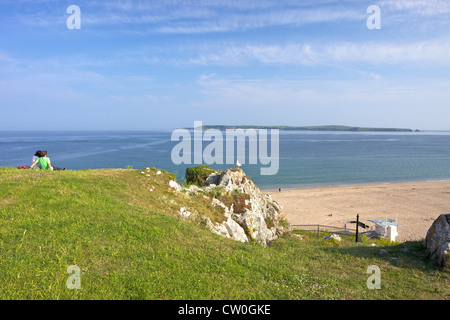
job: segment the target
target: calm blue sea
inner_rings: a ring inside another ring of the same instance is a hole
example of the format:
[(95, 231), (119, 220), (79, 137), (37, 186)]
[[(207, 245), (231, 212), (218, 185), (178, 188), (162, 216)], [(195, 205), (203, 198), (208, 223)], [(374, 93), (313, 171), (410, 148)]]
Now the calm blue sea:
[[(265, 176), (260, 174), (260, 167), (268, 167), (259, 163), (254, 165), (245, 164), (241, 166), (257, 185), (266, 189), (384, 183), (418, 181), (450, 180), (450, 132), (390, 133), (310, 132), (298, 131), (286, 132), (280, 131), (279, 144), (279, 172), (275, 175)], [(0, 159), (0, 166), (13, 167), (31, 164), (31, 160), (36, 150), (47, 150), (53, 165), (73, 170), (100, 168), (124, 168), (131, 166), (136, 169), (155, 167), (172, 172), (178, 172), (178, 180), (184, 179), (185, 170), (189, 165), (175, 165), (171, 159), (171, 151), (178, 142), (171, 140), (172, 131), (51, 131), (47, 132), (15, 131), (0, 131), (0, 148), (2, 152)], [(232, 165), (210, 165), (214, 168), (221, 169), (232, 167)], [(210, 142), (203, 142), (203, 147), (207, 146)]]

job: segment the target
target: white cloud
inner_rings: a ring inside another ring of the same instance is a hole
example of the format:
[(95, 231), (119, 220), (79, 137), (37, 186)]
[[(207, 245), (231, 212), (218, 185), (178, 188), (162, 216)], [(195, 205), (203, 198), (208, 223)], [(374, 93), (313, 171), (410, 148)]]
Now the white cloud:
[(434, 16), (439, 15), (446, 14), (450, 13), (450, 2), (446, 0), (383, 0), (378, 2), (381, 7), (385, 10), (390, 11), (404, 12), (406, 14), (411, 14), (429, 16)]
[[(363, 105), (381, 102), (395, 104), (405, 101), (428, 102), (428, 105), (441, 99), (442, 106), (446, 106), (450, 95), (450, 81), (433, 80), (429, 79), (415, 80), (379, 80), (371, 78), (355, 80), (293, 80), (271, 79), (250, 79), (221, 77), (215, 74), (200, 75), (197, 81), (204, 96), (215, 100), (219, 105), (228, 104), (233, 105), (234, 101), (244, 105), (252, 101), (258, 106), (269, 105), (276, 105), (281, 107), (283, 102), (293, 106), (299, 102), (305, 103), (329, 105), (341, 105), (349, 102)], [(403, 106), (407, 108), (412, 105), (408, 104)], [(380, 108), (385, 107), (381, 103)]]
[(336, 62), (359, 62), (370, 63), (376, 65), (390, 65), (415, 63), (437, 65), (450, 65), (450, 57), (447, 52), (450, 52), (450, 42), (446, 39), (437, 39), (435, 40), (403, 43), (377, 43), (373, 42), (365, 43), (348, 43), (326, 46), (323, 51), (325, 54), (324, 56)]
[[(340, 81), (293, 81), (281, 80), (221, 78), (215, 74), (200, 76), (198, 82), (202, 89), (203, 99), (192, 103), (192, 109), (199, 108), (207, 109), (212, 114), (221, 110), (226, 110), (235, 117), (227, 120), (234, 124), (250, 119), (255, 123), (276, 123), (282, 125), (306, 125), (327, 123), (332, 124), (348, 124), (373, 126), (401, 126), (424, 129), (448, 128), (447, 120), (450, 115), (450, 109), (447, 102), (450, 98), (450, 82), (430, 80), (400, 81), (389, 80), (379, 81), (373, 79)], [(240, 116), (236, 117), (237, 111)]]
[[(121, 26), (123, 31), (140, 29), (141, 33), (158, 33), (183, 34), (216, 33), (251, 30), (277, 26), (287, 26), (295, 28), (302, 26), (320, 23), (364, 22), (367, 17), (366, 9), (371, 1), (347, 0), (320, 0), (313, 1), (283, 0), (246, 1), (238, 0), (217, 1), (209, 0), (198, 1), (182, 0), (160, 1), (123, 0), (119, 1), (80, 1), (76, 4), (81, 7), (83, 27), (92, 26), (106, 27), (111, 26)], [(401, 24), (407, 23), (414, 19), (428, 17), (427, 23), (438, 24), (447, 22), (450, 9), (450, 2), (446, 0), (381, 0), (375, 1), (382, 9), (382, 16), (383, 22)], [(67, 18), (64, 5), (55, 0), (23, 1), (7, 1), (8, 5), (19, 5), (26, 6), (26, 10), (16, 10), (12, 16), (3, 16), (9, 20), (28, 26), (51, 27), (62, 25)]]
[(403, 43), (375, 42), (345, 42), (320, 44), (314, 43), (292, 43), (284, 45), (244, 45), (240, 46), (230, 45), (224, 47), (218, 46), (212, 46), (208, 48), (203, 48), (197, 55), (186, 60), (187, 64), (210, 65), (242, 65), (258, 63), (270, 65), (287, 65), (326, 66), (337, 64), (365, 63), (373, 65), (399, 65), (416, 64), (436, 66), (450, 66), (450, 41), (444, 38), (425, 41)]
[(157, 31), (164, 33), (202, 33), (217, 32), (242, 31), (246, 30), (278, 26), (287, 26), (296, 27), (310, 24), (328, 22), (336, 22), (362, 20), (364, 19), (363, 12), (353, 9), (340, 10), (331, 8), (317, 8), (313, 9), (307, 8), (281, 9), (277, 8), (270, 11), (231, 13), (221, 15), (217, 13), (216, 15), (200, 21), (176, 21), (170, 25), (158, 28)]
[[(277, 26), (287, 26), (296, 27), (313, 23), (352, 21), (364, 19), (365, 13), (360, 6), (343, 6), (338, 3), (327, 1), (319, 3), (315, 2), (289, 1), (232, 1), (225, 1), (101, 1), (80, 2), (83, 26), (129, 26), (134, 28), (138, 26), (144, 27), (141, 32), (189, 34), (239, 31)], [(19, 11), (15, 20), (27, 26), (49, 27), (59, 25), (67, 19), (65, 12), (61, 12), (63, 6), (60, 4), (23, 12)]]

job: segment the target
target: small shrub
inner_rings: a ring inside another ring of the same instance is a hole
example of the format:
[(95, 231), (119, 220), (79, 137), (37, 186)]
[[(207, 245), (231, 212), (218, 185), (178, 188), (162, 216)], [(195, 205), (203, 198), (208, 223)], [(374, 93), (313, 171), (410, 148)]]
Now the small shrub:
[(269, 229), (274, 227), (275, 226), (273, 221), (269, 218), (265, 218), (265, 220), (266, 224)]
[(205, 165), (200, 165), (196, 167), (190, 167), (186, 168), (185, 179), (186, 177), (186, 184), (189, 185), (193, 184), (199, 186), (197, 187), (202, 187), (206, 181), (206, 180), (210, 174), (216, 172), (216, 171), (209, 167)]

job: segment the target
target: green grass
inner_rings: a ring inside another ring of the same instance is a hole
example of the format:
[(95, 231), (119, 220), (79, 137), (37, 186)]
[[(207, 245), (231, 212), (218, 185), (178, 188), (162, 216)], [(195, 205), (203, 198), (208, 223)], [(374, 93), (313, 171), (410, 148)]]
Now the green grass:
[[(43, 172), (0, 167), (0, 299), (270, 299), (450, 299), (449, 270), (428, 262), (421, 242), (395, 243), (379, 242), (376, 247), (369, 246), (370, 241), (363, 238), (363, 244), (355, 244), (351, 238), (338, 242), (326, 241), (312, 233), (305, 233), (302, 241), (290, 233), (273, 242), (266, 248), (254, 243), (241, 243), (215, 235), (206, 229), (179, 218), (177, 212), (180, 207), (218, 219), (219, 214), (202, 195), (191, 197), (169, 190), (168, 181), (174, 177), (166, 172), (156, 176), (157, 169), (143, 170), (107, 169), (99, 170)], [(381, 271), (381, 290), (369, 290), (366, 285), (369, 265), (377, 265)], [(68, 289), (65, 284), (70, 275), (65, 272), (71, 264), (81, 268), (81, 289)], [(387, 254), (379, 255), (381, 248), (388, 250)]]

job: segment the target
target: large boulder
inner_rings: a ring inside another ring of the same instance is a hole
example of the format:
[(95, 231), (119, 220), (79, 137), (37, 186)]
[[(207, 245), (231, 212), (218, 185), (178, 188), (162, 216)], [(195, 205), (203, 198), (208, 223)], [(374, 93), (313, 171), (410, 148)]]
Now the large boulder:
[(426, 235), (425, 242), (425, 248), (431, 259), (437, 261), (439, 264), (444, 265), (448, 262), (448, 257), (450, 254), (450, 214), (442, 214), (435, 220), (429, 229)]

